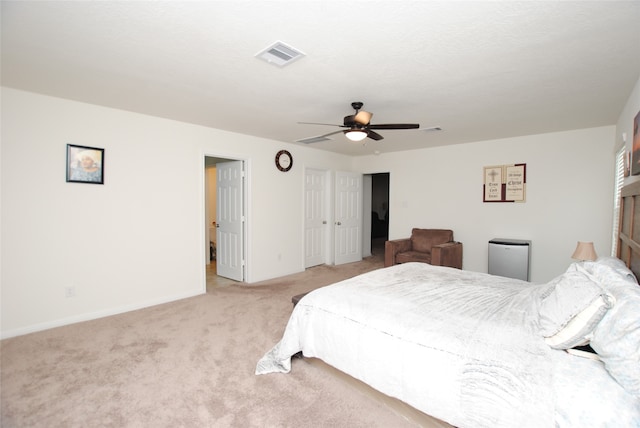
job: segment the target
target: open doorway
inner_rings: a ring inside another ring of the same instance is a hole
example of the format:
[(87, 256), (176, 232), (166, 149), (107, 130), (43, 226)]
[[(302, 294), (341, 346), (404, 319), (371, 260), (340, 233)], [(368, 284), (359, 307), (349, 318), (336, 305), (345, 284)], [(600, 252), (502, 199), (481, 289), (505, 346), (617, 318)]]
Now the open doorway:
[(388, 238), (389, 234), (389, 189), (390, 173), (377, 173), (370, 175), (371, 179), (371, 229), (370, 233), (371, 243), (371, 251), (372, 255), (383, 255), (385, 242)]
[(204, 162), (205, 174), (205, 217), (206, 267), (206, 288), (208, 292), (213, 288), (232, 284), (246, 280), (245, 270), (246, 266), (245, 248), (246, 242), (245, 212), (246, 202), (246, 187), (244, 177), (244, 161), (235, 159), (210, 156), (205, 156)]

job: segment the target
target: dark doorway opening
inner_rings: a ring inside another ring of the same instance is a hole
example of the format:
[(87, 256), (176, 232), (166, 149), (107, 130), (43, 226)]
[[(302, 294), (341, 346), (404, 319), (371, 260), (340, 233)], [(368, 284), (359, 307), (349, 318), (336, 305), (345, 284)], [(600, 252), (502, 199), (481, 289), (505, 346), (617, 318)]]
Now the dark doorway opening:
[(371, 231), (372, 247), (375, 240), (387, 240), (389, 228), (389, 173), (378, 173), (371, 175), (372, 179), (371, 215)]

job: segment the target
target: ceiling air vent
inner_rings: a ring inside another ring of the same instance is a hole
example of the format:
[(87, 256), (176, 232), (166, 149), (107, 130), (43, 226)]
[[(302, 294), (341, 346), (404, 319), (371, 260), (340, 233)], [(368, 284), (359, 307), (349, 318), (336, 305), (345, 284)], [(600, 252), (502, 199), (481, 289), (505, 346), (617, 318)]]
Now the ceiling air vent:
[(282, 67), (291, 63), (305, 56), (304, 53), (282, 42), (278, 41), (256, 54), (256, 57), (268, 62), (268, 63)]
[(305, 144), (310, 144), (325, 141), (329, 141), (332, 139), (327, 137), (321, 136), (317, 136), (315, 137), (311, 137), (298, 140), (294, 142)]

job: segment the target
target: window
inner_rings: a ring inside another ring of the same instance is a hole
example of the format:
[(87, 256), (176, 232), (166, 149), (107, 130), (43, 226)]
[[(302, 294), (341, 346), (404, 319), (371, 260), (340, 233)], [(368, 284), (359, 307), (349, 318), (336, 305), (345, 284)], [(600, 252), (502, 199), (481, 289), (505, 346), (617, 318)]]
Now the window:
[(617, 151), (615, 158), (614, 197), (614, 202), (612, 234), (612, 251), (611, 256), (616, 256), (618, 243), (618, 235), (620, 211), (620, 199), (621, 191), (624, 181), (625, 156), (626, 152), (625, 145)]

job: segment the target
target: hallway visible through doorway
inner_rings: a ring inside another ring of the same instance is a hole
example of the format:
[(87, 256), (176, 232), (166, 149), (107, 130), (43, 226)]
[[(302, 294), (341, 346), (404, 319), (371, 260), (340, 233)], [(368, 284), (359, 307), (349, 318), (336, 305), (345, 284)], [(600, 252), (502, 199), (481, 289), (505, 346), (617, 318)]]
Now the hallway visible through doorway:
[(230, 281), (246, 281), (245, 271), (248, 267), (248, 262), (245, 256), (245, 247), (247, 240), (245, 223), (247, 218), (245, 207), (247, 193), (245, 177), (249, 172), (245, 171), (244, 160), (223, 158), (205, 155), (204, 161), (205, 183), (205, 202), (204, 200), (206, 226), (204, 231), (206, 246), (206, 260), (205, 264), (207, 289), (213, 284), (226, 284)]
[(240, 284), (238, 282), (227, 278), (222, 277), (217, 275), (216, 263), (214, 262), (206, 265), (206, 290), (208, 294), (212, 289), (217, 288), (224, 287), (236, 284)]

